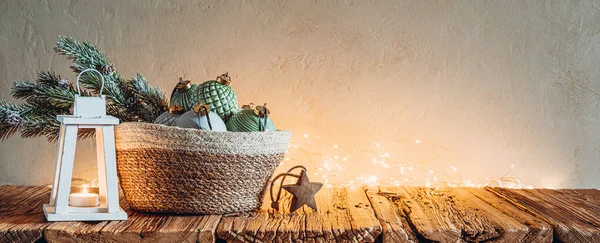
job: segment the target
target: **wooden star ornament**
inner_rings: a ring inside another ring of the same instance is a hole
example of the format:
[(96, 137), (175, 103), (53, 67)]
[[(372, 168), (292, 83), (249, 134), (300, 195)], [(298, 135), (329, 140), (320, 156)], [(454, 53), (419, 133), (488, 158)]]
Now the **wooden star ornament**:
[(287, 191), (293, 195), (291, 205), (290, 212), (293, 212), (300, 208), (304, 205), (306, 205), (317, 211), (317, 207), (314, 196), (321, 189), (323, 185), (322, 183), (314, 182), (310, 182), (304, 170), (300, 174), (300, 176), (295, 185), (284, 185), (283, 189)]

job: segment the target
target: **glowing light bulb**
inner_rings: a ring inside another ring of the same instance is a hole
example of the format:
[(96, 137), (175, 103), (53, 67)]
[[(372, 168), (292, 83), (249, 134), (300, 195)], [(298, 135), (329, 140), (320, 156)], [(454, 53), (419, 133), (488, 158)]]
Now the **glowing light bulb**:
[(457, 172), (457, 168), (455, 166), (451, 165), (452, 170), (455, 172)]
[(370, 184), (376, 184), (378, 180), (377, 176), (373, 175), (372, 175), (368, 177), (366, 181), (365, 179), (365, 183)]
[[(442, 184), (436, 184), (440, 182), (447, 186), (470, 187), (480, 187), (488, 185), (501, 186), (511, 188), (534, 188), (531, 186), (525, 186), (516, 178), (507, 174), (499, 178), (487, 179), (476, 183), (462, 179), (458, 181), (450, 176), (440, 167), (430, 167), (425, 164), (431, 161), (444, 162), (439, 158), (426, 161), (406, 161), (403, 157), (401, 152), (399, 155), (395, 154), (398, 160), (392, 160), (390, 153), (400, 152), (393, 150), (386, 151), (385, 147), (395, 148), (399, 144), (419, 144), (424, 143), (418, 146), (437, 146), (443, 148), (448, 155), (450, 155), (450, 150), (441, 145), (434, 142), (423, 142), (419, 139), (411, 140), (401, 140), (401, 142), (394, 142), (381, 144), (375, 141), (369, 144), (358, 145), (351, 150), (345, 146), (339, 146), (337, 143), (328, 141), (317, 136), (313, 137), (306, 132), (303, 140), (292, 140), (288, 147), (297, 149), (295, 150), (288, 150), (292, 153), (301, 153), (305, 156), (297, 157), (294, 155), (289, 157), (285, 157), (280, 165), (284, 165), (284, 161), (298, 160), (308, 162), (316, 162), (317, 168), (319, 162), (322, 163), (315, 174), (320, 176), (329, 171), (334, 171), (332, 174), (326, 175), (332, 178), (348, 178), (338, 184), (334, 183), (331, 185), (336, 186), (353, 185), (358, 186), (367, 184), (386, 185), (396, 185), (400, 183), (405, 184), (404, 181), (409, 181), (413, 183), (422, 183), (426, 181), (428, 186), (438, 186)], [(369, 153), (373, 159), (372, 162), (376, 165), (381, 165), (382, 168), (389, 168), (393, 172), (395, 176), (402, 175), (401, 178), (395, 178), (388, 176), (378, 179), (375, 175), (355, 176), (353, 181), (347, 176), (355, 171), (352, 170), (348, 171), (342, 166), (347, 166), (348, 162), (352, 162), (352, 165), (361, 163), (358, 161), (353, 161), (354, 157), (364, 159)], [(405, 175), (413, 175), (415, 166), (418, 170), (419, 174), (423, 171), (430, 175), (424, 178), (416, 177), (405, 177)], [(445, 180), (437, 178), (438, 174), (448, 177), (453, 183), (445, 182)], [(458, 173), (458, 168), (454, 165), (449, 164), (440, 166), (449, 166), (454, 173)], [(518, 162), (516, 159), (510, 167), (509, 173), (513, 170)], [(324, 145), (330, 148), (329, 150), (322, 147)], [(332, 149), (341, 150), (333, 153)], [(343, 165), (340, 161), (346, 162)], [(457, 176), (460, 174), (452, 174)]]

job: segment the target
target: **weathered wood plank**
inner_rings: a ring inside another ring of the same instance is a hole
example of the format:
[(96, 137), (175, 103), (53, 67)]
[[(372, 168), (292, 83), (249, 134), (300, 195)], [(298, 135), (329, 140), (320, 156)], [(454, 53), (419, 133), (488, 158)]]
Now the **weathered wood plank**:
[(50, 188), (45, 186), (0, 186), (0, 242), (34, 242), (44, 239), (49, 242), (212, 242), (216, 241), (215, 231), (221, 216), (217, 215), (201, 216), (173, 216), (132, 212), (128, 208), (126, 201), (121, 199), (121, 206), (128, 212), (130, 219), (126, 221), (78, 222), (47, 222), (43, 214), (42, 205), (49, 202)]
[(323, 188), (316, 196), (316, 200), (319, 211), (315, 212), (306, 206), (292, 214), (288, 211), (291, 197), (288, 193), (283, 193), (279, 211), (270, 210), (271, 201), (267, 194), (260, 211), (238, 216), (228, 216), (223, 218), (217, 229), (218, 237), (231, 242), (295, 242), (299, 241), (314, 242), (373, 242), (381, 232), (381, 227), (375, 216), (364, 191), (335, 188)]
[(378, 190), (367, 190), (367, 194), (376, 216), (380, 222), (383, 231), (382, 234), (382, 242), (396, 242), (400, 243), (407, 242), (419, 242), (408, 221), (407, 212), (404, 211), (407, 207), (403, 205), (401, 200), (396, 200), (399, 196), (394, 193), (389, 193), (381, 192)]
[(511, 190), (499, 188), (486, 188), (488, 190), (537, 215), (542, 217), (554, 227), (554, 238), (562, 242), (600, 242), (600, 193), (596, 190), (549, 190), (545, 189), (523, 190)]
[[(382, 188), (378, 194), (368, 193), (374, 197), (386, 197), (396, 209), (397, 215), (376, 211), (377, 215), (388, 217), (379, 219), (385, 222), (396, 222), (399, 226), (408, 223), (418, 236), (425, 240), (441, 242), (488, 241), (501, 242), (523, 242), (527, 241), (546, 242), (552, 242), (552, 228), (544, 222), (498, 198), (493, 193), (487, 193), (481, 189), (447, 188), (434, 189), (432, 188), (396, 187), (394, 188)], [(386, 237), (384, 232), (384, 239), (390, 239), (385, 242), (396, 242), (396, 238)], [(400, 238), (403, 239), (408, 229), (404, 226)]]
[(44, 230), (44, 237), (49, 243), (55, 242), (60, 243), (65, 242), (69, 243), (76, 242), (99, 242), (100, 240), (97, 233), (104, 227), (109, 223), (107, 221), (91, 222), (54, 222)]
[(131, 211), (122, 196), (121, 206), (128, 214), (128, 221), (120, 221), (84, 222), (56, 222), (47, 227), (45, 231), (45, 237), (48, 242), (216, 242), (215, 231), (221, 217), (220, 215), (207, 215), (203, 216), (195, 215), (175, 215), (153, 214), (135, 212)]
[(129, 213), (130, 219), (126, 221), (100, 222), (67, 222), (47, 223), (43, 215), (42, 205), (49, 200), (50, 188), (43, 186), (32, 187), (16, 186), (0, 186), (0, 242), (35, 242), (44, 238), (50, 242), (210, 242), (215, 240), (215, 232), (223, 239), (236, 242), (294, 242), (298, 241), (315, 242), (372, 242), (383, 231), (383, 242), (414, 242), (429, 240), (444, 242), (472, 241), (519, 242), (551, 242), (554, 227), (554, 239), (563, 242), (600, 242), (600, 190), (513, 190), (494, 188), (481, 189), (459, 188), (430, 189), (424, 188), (384, 188), (368, 191), (344, 189), (324, 189), (316, 195), (320, 212), (314, 212), (306, 207), (295, 213), (287, 211), (292, 197), (284, 192), (280, 211), (269, 210), (270, 201), (267, 196), (261, 211), (235, 216), (227, 216), (220, 222), (221, 216), (175, 216), (131, 212), (123, 199), (121, 206)]
[(308, 212), (306, 216), (306, 237), (315, 239), (322, 237), (329, 241), (366, 242), (373, 242), (380, 234), (382, 230), (378, 220), (375, 216), (368, 199), (363, 189), (337, 188), (332, 189), (324, 189), (321, 195), (317, 196), (316, 201), (321, 212), (315, 213), (309, 208), (303, 208)]
[(510, 202), (486, 190), (478, 188), (465, 188), (461, 190), (466, 190), (474, 196), (506, 215), (516, 220), (522, 224), (528, 226), (529, 230), (523, 239), (523, 242), (552, 242), (553, 234), (553, 227), (550, 225), (541, 218), (535, 216), (527, 211), (515, 206)]
[(16, 186), (7, 185), (5, 186), (0, 186), (0, 242), (35, 242), (43, 238), (43, 231), (50, 223), (46, 222), (42, 209), (42, 205), (49, 202), (50, 188), (46, 187)]
[(133, 213), (129, 220), (120, 222), (111, 222), (100, 231), (100, 239), (113, 242), (117, 241), (124, 242), (215, 242), (216, 240), (214, 233), (221, 217), (220, 215), (194, 216), (175, 216), (157, 215), (138, 213)]
[(222, 218), (216, 232), (218, 237), (229, 242), (291, 242), (305, 238), (304, 230), (305, 222), (305, 213), (299, 213), (290, 214), (289, 209), (291, 201), (291, 194), (283, 193), (280, 202), (279, 200), (280, 211), (275, 211), (270, 208), (271, 201), (269, 195), (265, 196), (261, 210), (257, 212), (251, 212), (246, 214), (231, 216), (226, 216)]

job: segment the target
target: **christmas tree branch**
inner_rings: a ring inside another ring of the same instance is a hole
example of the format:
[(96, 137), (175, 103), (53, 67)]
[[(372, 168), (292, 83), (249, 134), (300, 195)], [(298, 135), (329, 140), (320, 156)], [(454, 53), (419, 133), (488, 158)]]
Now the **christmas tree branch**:
[(24, 122), (21, 115), (27, 108), (22, 105), (17, 105), (4, 101), (0, 101), (0, 139), (3, 140), (11, 136), (15, 133), (20, 130)]
[(73, 72), (79, 73), (86, 69), (92, 68), (97, 69), (98, 67), (102, 67), (109, 64), (109, 60), (101, 50), (94, 45), (90, 43), (85, 41), (81, 43), (77, 41), (73, 38), (64, 36), (59, 36), (59, 39), (55, 48), (55, 51), (60, 54), (68, 56), (69, 58), (73, 60), (73, 65), (70, 67), (75, 71)]
[(140, 101), (136, 104), (138, 104), (138, 108), (144, 111), (141, 118), (148, 121), (152, 122), (165, 110), (166, 106), (165, 94), (159, 87), (155, 87), (151, 86), (145, 77), (141, 74), (137, 73), (132, 79), (127, 82), (128, 88), (136, 99)]
[[(95, 69), (99, 71), (103, 74), (105, 81), (103, 94), (105, 94), (114, 107), (111, 110), (117, 114), (125, 115), (119, 118), (125, 121), (134, 121), (153, 122), (156, 117), (164, 110), (167, 105), (164, 97), (164, 93), (159, 88), (150, 86), (144, 77), (138, 74), (131, 80), (125, 81), (110, 62), (103, 52), (94, 45), (87, 42), (78, 42), (72, 38), (68, 37), (60, 36), (57, 45), (55, 49), (59, 54), (66, 55), (73, 60), (72, 69), (77, 73), (87, 69)], [(83, 86), (99, 93), (101, 86), (101, 77), (97, 77), (97, 74), (89, 73), (85, 73), (80, 80)]]
[[(103, 77), (105, 81), (103, 93), (107, 99), (107, 113), (118, 118), (123, 122), (130, 121), (152, 122), (165, 109), (167, 104), (162, 90), (149, 84), (145, 77), (139, 74), (129, 80), (125, 80), (115, 69), (103, 52), (96, 46), (87, 42), (79, 42), (72, 38), (60, 36), (55, 51), (60, 54), (65, 55), (74, 62), (71, 67), (77, 74), (86, 69), (94, 69), (99, 71), (102, 75), (87, 72), (81, 75), (80, 83), (82, 96), (92, 96), (100, 94)], [(58, 136), (60, 123), (55, 119), (57, 115), (71, 114), (69, 110), (73, 105), (76, 96), (78, 92), (74, 84), (52, 72), (40, 72), (36, 82), (22, 81), (14, 82), (10, 94), (15, 98), (25, 100), (25, 104), (13, 104), (8, 102), (0, 101), (0, 140), (4, 140), (17, 132), (21, 132), (21, 136), (26, 138), (44, 136), (51, 141), (55, 141)], [(79, 139), (94, 136), (94, 129), (81, 129), (78, 134)]]

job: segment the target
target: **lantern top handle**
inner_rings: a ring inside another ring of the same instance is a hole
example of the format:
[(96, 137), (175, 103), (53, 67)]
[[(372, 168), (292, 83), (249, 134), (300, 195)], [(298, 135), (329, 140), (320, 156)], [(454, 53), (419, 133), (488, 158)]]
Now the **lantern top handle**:
[(79, 80), (82, 74), (86, 72), (91, 71), (96, 72), (101, 77), (102, 81), (101, 88), (99, 94), (102, 95), (103, 90), (105, 82), (105, 79), (103, 75), (98, 70), (90, 68), (91, 69), (86, 69), (80, 72), (78, 76), (77, 75), (76, 86), (78, 94), (79, 95), (81, 95), (81, 92), (79, 84)]

